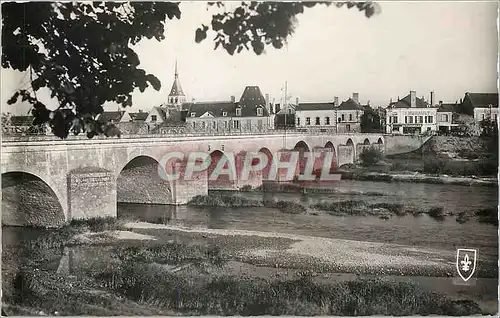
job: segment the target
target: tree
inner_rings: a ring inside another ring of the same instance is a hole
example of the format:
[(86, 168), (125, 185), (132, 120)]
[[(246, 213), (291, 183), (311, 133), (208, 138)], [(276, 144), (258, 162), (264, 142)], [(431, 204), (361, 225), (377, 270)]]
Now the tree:
[(480, 125), (475, 121), (473, 117), (468, 115), (462, 114), (457, 114), (456, 117), (456, 121), (458, 124), (455, 134), (459, 136), (467, 137), (476, 136), (480, 135), (481, 131)]
[(361, 132), (364, 133), (381, 132), (382, 128), (380, 116), (375, 110), (370, 107), (366, 107), (363, 114), (360, 119), (360, 124)]
[[(102, 125), (95, 120), (97, 115), (103, 112), (103, 103), (113, 101), (125, 107), (132, 105), (132, 93), (136, 87), (142, 92), (151, 85), (156, 91), (162, 87), (159, 79), (139, 68), (139, 58), (132, 47), (144, 38), (165, 41), (165, 24), (168, 19), (181, 18), (179, 3), (165, 2), (132, 2), (128, 3), (96, 2), (90, 3), (10, 2), (2, 4), (2, 67), (29, 72), (31, 88), (18, 90), (7, 103), (14, 104), (19, 98), (33, 105), (34, 124), (48, 123), (56, 136), (66, 138), (70, 132), (77, 134), (84, 131), (89, 138), (104, 133)], [(319, 2), (244, 2), (232, 12), (226, 11), (223, 2), (207, 3), (212, 8), (222, 9), (222, 12), (213, 15), (210, 27), (202, 24), (195, 32), (195, 41), (199, 43), (207, 38), (209, 30), (214, 34), (215, 49), (222, 48), (232, 55), (251, 48), (259, 56), (268, 45), (280, 49), (294, 31), (295, 17), (307, 8), (317, 6)], [(370, 17), (377, 12), (379, 6), (370, 2), (348, 2), (335, 3), (336, 7), (356, 8)], [(59, 107), (51, 112), (37, 97), (36, 92), (43, 87), (49, 89), (52, 97), (57, 99)], [(331, 6), (331, 2), (320, 2), (324, 5)]]

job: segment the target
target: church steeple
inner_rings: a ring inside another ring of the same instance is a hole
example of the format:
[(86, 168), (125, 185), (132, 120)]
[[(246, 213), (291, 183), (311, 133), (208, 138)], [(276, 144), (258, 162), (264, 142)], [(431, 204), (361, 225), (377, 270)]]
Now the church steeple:
[(182, 103), (186, 102), (186, 96), (183, 91), (180, 82), (179, 78), (177, 60), (175, 62), (175, 67), (174, 80), (170, 93), (168, 97), (168, 104), (171, 105), (175, 105), (179, 107), (183, 104)]

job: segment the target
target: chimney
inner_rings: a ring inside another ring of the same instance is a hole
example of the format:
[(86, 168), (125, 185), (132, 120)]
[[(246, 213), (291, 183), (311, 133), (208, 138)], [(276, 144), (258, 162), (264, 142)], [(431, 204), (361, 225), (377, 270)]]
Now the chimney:
[(339, 98), (340, 97), (336, 96), (334, 98), (334, 106), (337, 107), (339, 106)]
[(434, 102), (435, 98), (434, 91), (431, 91), (430, 94), (430, 105), (431, 107), (434, 106)]
[(352, 98), (356, 103), (359, 103), (359, 93), (353, 93)]
[(231, 102), (233, 102), (234, 104), (235, 100), (235, 96), (233, 96), (235, 95), (231, 96)]
[(410, 107), (414, 108), (415, 106), (416, 108), (416, 91), (410, 91)]
[(300, 98), (296, 97), (296, 105), (300, 104), (299, 103), (299, 99)]
[(442, 106), (443, 102), (444, 101), (439, 101), (439, 106)]

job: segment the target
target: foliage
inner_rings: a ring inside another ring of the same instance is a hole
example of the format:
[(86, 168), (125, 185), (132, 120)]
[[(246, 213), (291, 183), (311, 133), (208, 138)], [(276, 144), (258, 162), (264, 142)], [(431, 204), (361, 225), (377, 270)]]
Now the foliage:
[(481, 129), (479, 125), (474, 119), (472, 116), (470, 116), (462, 114), (458, 114), (456, 120), (456, 121), (458, 125), (454, 134), (458, 136), (465, 137), (469, 137), (476, 136), (480, 135), (481, 131)]
[(365, 166), (369, 166), (377, 164), (379, 161), (383, 159), (383, 155), (381, 151), (380, 150), (373, 147), (369, 147), (371, 148), (364, 148), (362, 152), (360, 154), (360, 160), (362, 165)]
[(262, 206), (262, 202), (258, 200), (248, 199), (238, 195), (219, 195), (212, 194), (208, 195), (199, 195), (192, 198), (188, 203), (188, 205), (203, 206), (229, 207), (249, 207)]
[[(130, 2), (126, 3), (96, 2), (10, 2), (2, 4), (2, 67), (29, 73), (30, 88), (18, 90), (7, 103), (14, 104), (20, 99), (31, 104), (35, 125), (48, 123), (55, 135), (65, 139), (70, 132), (77, 134), (84, 132), (88, 138), (105, 133), (101, 123), (96, 122), (97, 115), (103, 112), (103, 103), (115, 102), (124, 107), (133, 105), (132, 93), (136, 88), (143, 93), (150, 86), (159, 91), (162, 85), (157, 77), (139, 68), (140, 60), (133, 47), (143, 38), (164, 41), (166, 19), (181, 18), (179, 3), (165, 2)], [(266, 44), (280, 49), (294, 30), (295, 17), (307, 8), (313, 7), (320, 2), (244, 2), (232, 12), (227, 12), (223, 3), (217, 2), (216, 7), (224, 10), (213, 15), (210, 26), (215, 35), (215, 48), (222, 47), (230, 54), (239, 53), (250, 45), (256, 54), (263, 54)], [(378, 11), (378, 6), (370, 2), (348, 2), (335, 3), (337, 7), (357, 8), (369, 18)], [(52, 111), (37, 98), (37, 91), (45, 87), (57, 101), (58, 107)], [(195, 42), (202, 42), (207, 36), (208, 26), (202, 25), (195, 33)], [(327, 7), (332, 2), (323, 2)], [(213, 8), (215, 3), (208, 3)]]
[(361, 132), (364, 133), (382, 132), (383, 128), (381, 124), (381, 120), (380, 116), (374, 109), (370, 107), (366, 107), (363, 114), (360, 119), (360, 124)]
[(444, 174), (454, 176), (496, 176), (498, 169), (498, 162), (493, 159), (480, 159), (476, 161), (455, 161), (447, 159), (429, 157), (425, 157), (423, 165), (423, 172), (431, 174)]

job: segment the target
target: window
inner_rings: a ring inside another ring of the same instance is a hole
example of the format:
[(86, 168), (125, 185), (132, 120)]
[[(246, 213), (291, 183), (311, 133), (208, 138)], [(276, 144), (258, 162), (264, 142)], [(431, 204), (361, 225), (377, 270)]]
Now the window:
[(251, 120), (247, 120), (246, 123), (247, 129), (251, 129), (252, 123), (251, 125)]
[(349, 132), (350, 132), (351, 128), (350, 130), (350, 126), (348, 123), (346, 126), (346, 131)]
[(405, 124), (408, 123), (408, 116), (405, 116)]
[(310, 117), (306, 117), (306, 125), (310, 125)]
[(482, 120), (485, 120), (485, 114), (482, 114)]
[(192, 127), (195, 128), (196, 126), (196, 122), (193, 121), (192, 123)]
[(433, 117), (432, 116), (428, 116), (428, 123), (433, 123)]
[(425, 116), (424, 119), (425, 123), (428, 123), (428, 116)]
[(343, 113), (341, 116), (341, 121), (345, 121), (345, 116)]
[(423, 123), (423, 116), (419, 116), (419, 123)]
[(236, 116), (241, 116), (241, 108), (237, 108), (236, 111)]
[(217, 126), (216, 121), (211, 122), (213, 123), (213, 128), (215, 129)]
[(300, 126), (300, 119), (301, 118), (297, 117), (297, 126)]
[(195, 112), (191, 112), (191, 117), (195, 117), (196, 113)]
[(325, 117), (325, 125), (330, 125), (330, 117)]
[(203, 121), (202, 124), (202, 125), (203, 130), (206, 126), (206, 122)]
[(288, 115), (289, 114), (293, 113), (292, 112), (292, 111), (289, 107), (287, 110)]
[(261, 108), (257, 108), (257, 116), (263, 116), (263, 109)]
[(175, 103), (178, 103), (178, 98), (176, 96), (175, 101)]
[(258, 126), (259, 130), (262, 129), (263, 125), (263, 124), (262, 120), (258, 120)]
[(224, 111), (222, 115), (225, 117), (227, 116), (227, 112)]
[(349, 114), (349, 121), (352, 121), (353, 119), (353, 118), (352, 114)]
[(238, 129), (239, 129), (239, 121), (237, 120), (236, 119), (233, 123), (233, 128)]
[(391, 117), (393, 118), (393, 123), (396, 124), (398, 123), (398, 117), (396, 116)]
[(151, 121), (154, 122), (158, 121), (157, 120), (157, 115), (152, 115), (151, 117)]
[(494, 120), (497, 121), (497, 114), (494, 114)]
[(315, 120), (315, 125), (320, 125), (320, 117), (316, 117)]

